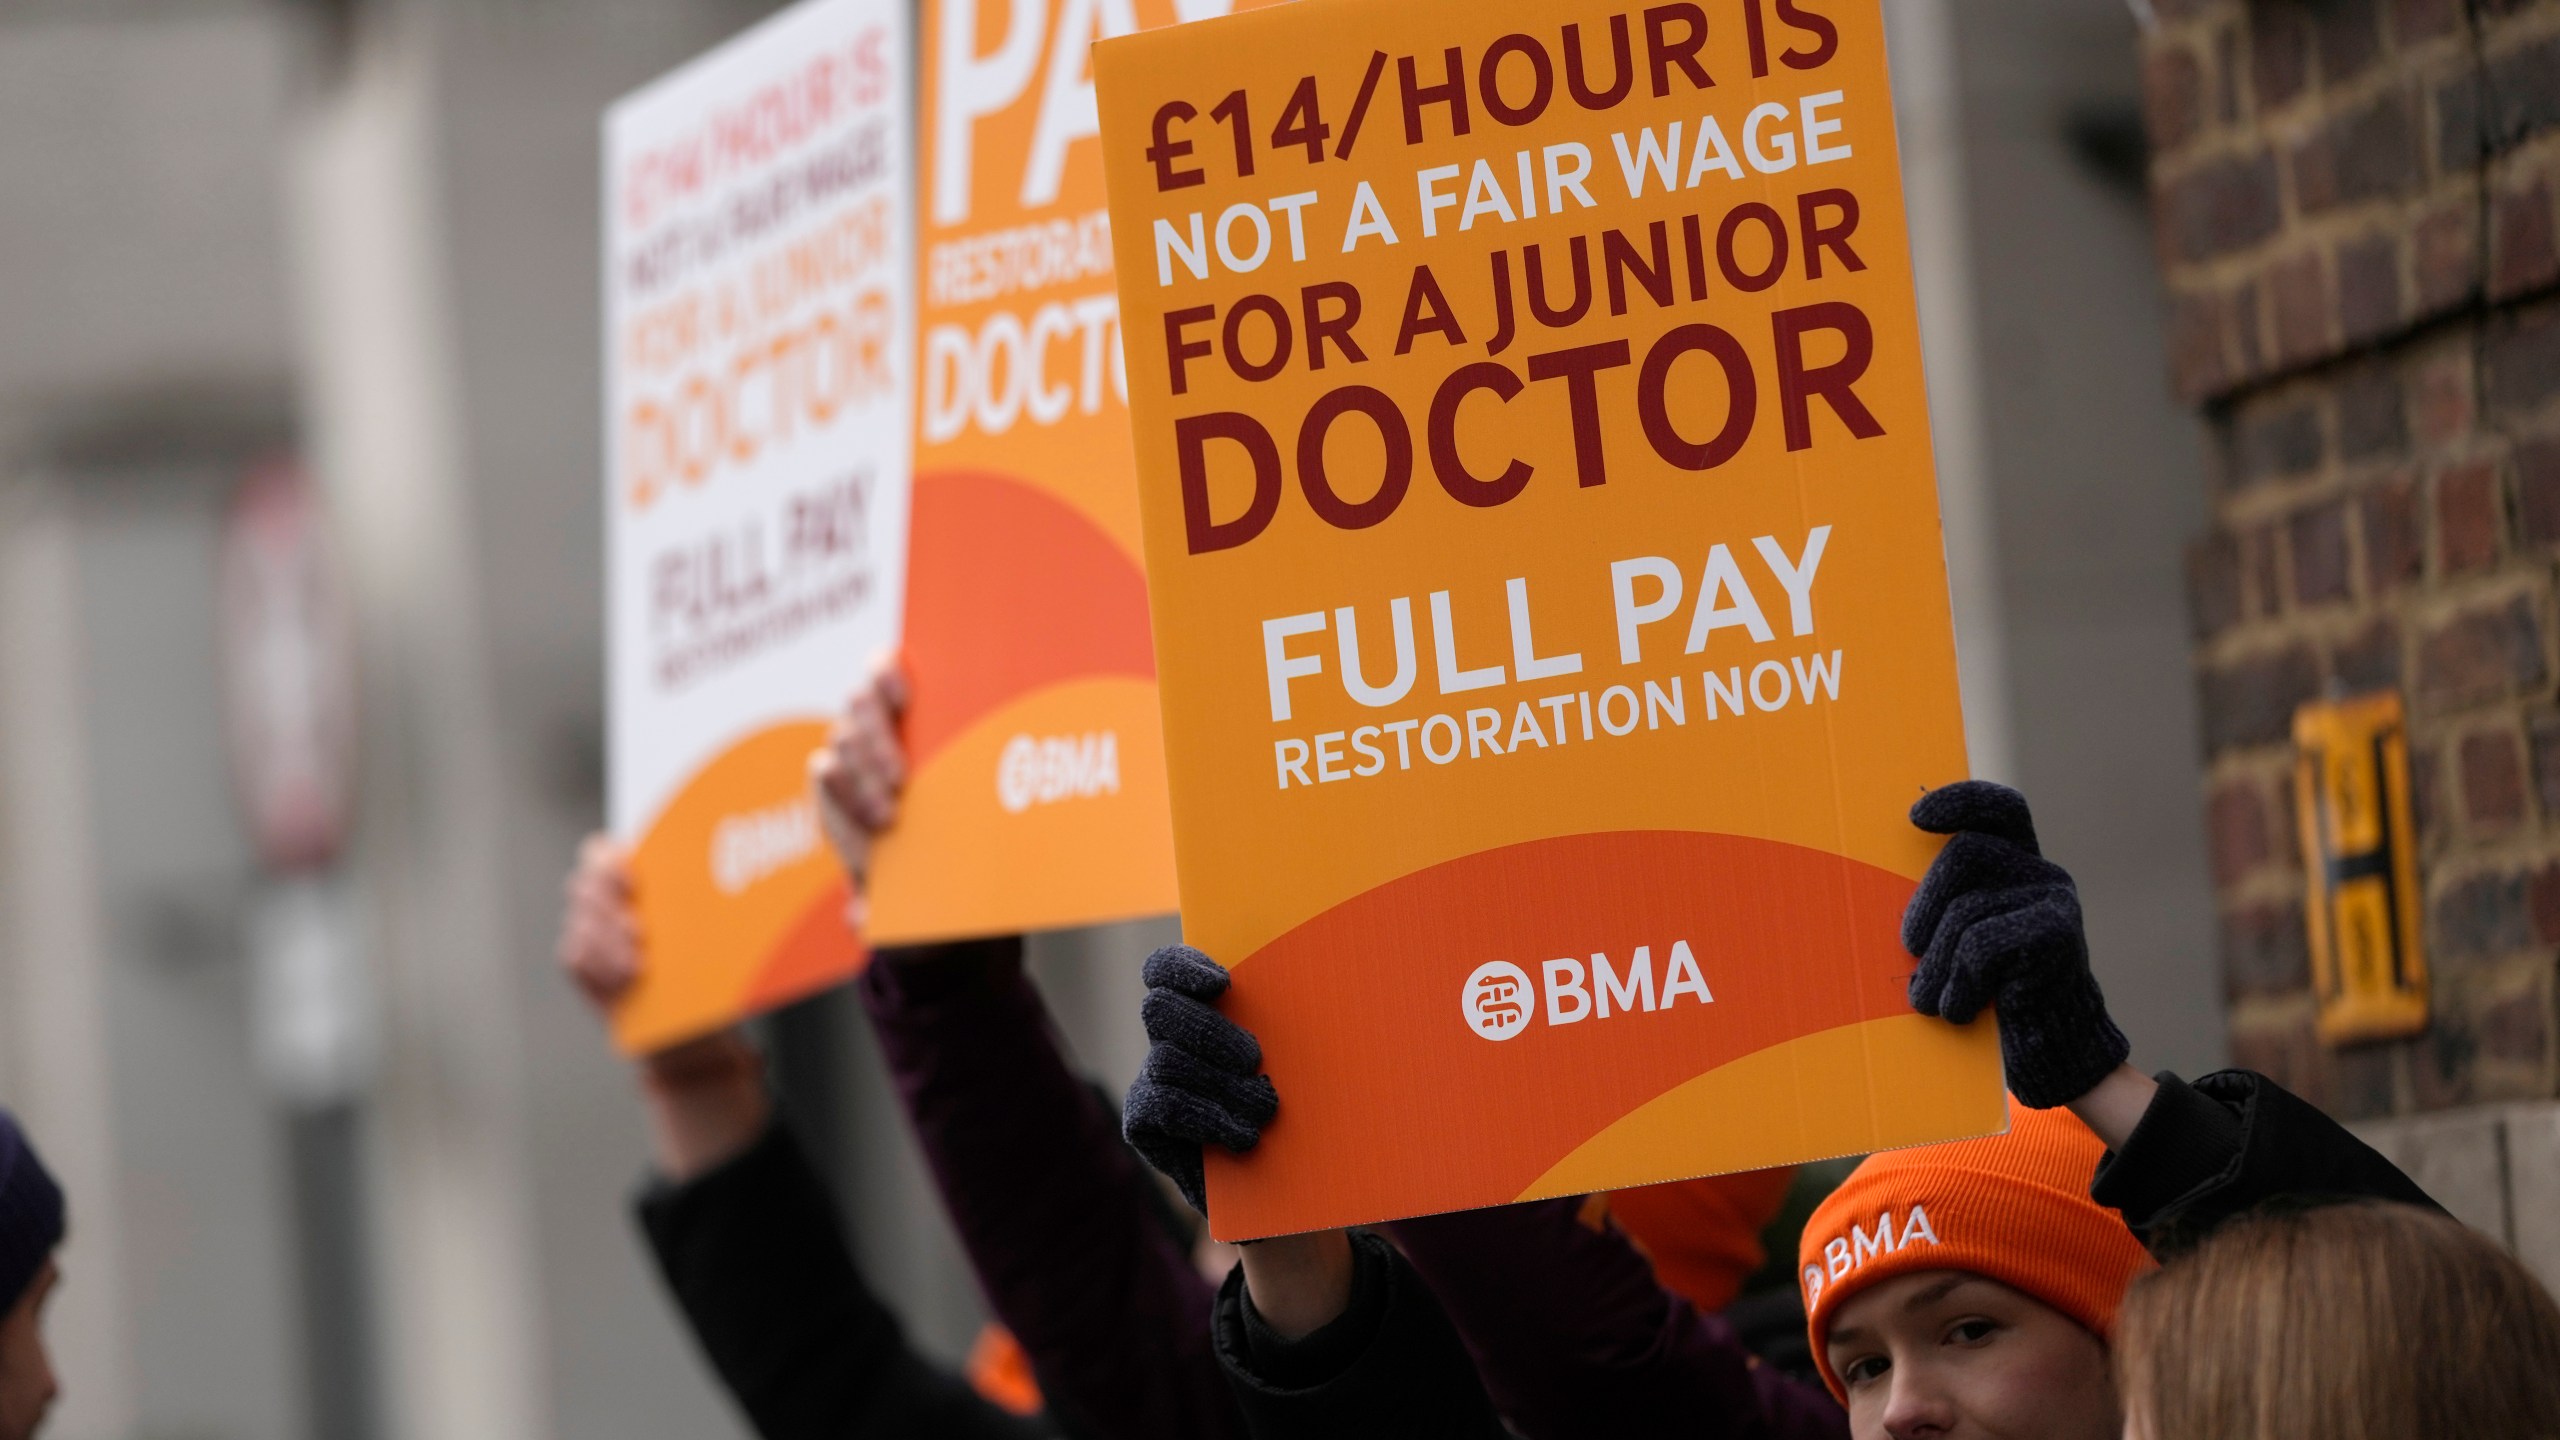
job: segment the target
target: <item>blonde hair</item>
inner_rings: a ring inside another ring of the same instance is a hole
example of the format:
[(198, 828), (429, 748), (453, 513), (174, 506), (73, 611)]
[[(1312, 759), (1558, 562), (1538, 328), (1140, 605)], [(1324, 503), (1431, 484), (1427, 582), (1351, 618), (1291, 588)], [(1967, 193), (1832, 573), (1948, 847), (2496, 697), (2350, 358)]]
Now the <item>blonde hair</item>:
[(2120, 1316), (2114, 1356), (2124, 1402), (2146, 1440), (2406, 1440), (2410, 1437), (2460, 1437), (2464, 1440), (2549, 1440), (2560, 1435), (2560, 1308), (2532, 1275), (2493, 1242), (2444, 1215), (2402, 1205), (2363, 1203), (2253, 1216), (2235, 1221), (2130, 1290)]

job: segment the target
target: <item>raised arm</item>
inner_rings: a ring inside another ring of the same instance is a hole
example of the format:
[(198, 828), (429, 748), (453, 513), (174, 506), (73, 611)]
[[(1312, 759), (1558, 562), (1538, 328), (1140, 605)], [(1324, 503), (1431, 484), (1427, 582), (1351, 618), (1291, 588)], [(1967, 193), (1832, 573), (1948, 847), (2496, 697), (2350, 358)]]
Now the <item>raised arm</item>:
[(1031, 1440), (1056, 1434), (1045, 1422), (1011, 1416), (976, 1393), (964, 1380), (917, 1353), (894, 1315), (864, 1281), (840, 1227), (835, 1202), (784, 1126), (772, 1126), (742, 1153), (680, 1183), (658, 1180), (641, 1193), (637, 1212), (663, 1276), (708, 1358), (764, 1440)]
[[(1262, 1440), (1357, 1440), (1420, 1435), (1498, 1440), (1505, 1434), (1468, 1355), (1433, 1295), (1399, 1253), (1373, 1234), (1326, 1231), (1250, 1243), (1219, 1295), (1214, 1324), (1217, 1354), (1254, 1435)], [(1239, 1154), (1253, 1149), (1279, 1105), (1256, 1039), (1215, 1008), (1230, 981), (1222, 966), (1188, 946), (1170, 946), (1147, 958), (1142, 1016), (1152, 1045), (1124, 1109), (1129, 1142), (1206, 1213), (1201, 1147), (1215, 1143)]]
[(2222, 1071), (2189, 1085), (2168, 1072), (2148, 1077), (2127, 1063), (2130, 1047), (2110, 1016), (2092, 971), (2076, 888), (2067, 872), (2043, 856), (2024, 797), (1992, 782), (1968, 781), (1931, 791), (1910, 812), (1916, 827), (1951, 838), (1921, 883), (1906, 914), (1904, 941), (1919, 962), (1910, 987), (1914, 1009), (1965, 1025), (1989, 1008), (1998, 1016), (2008, 1087), (2020, 1102), (2034, 1108), (2068, 1107), (2110, 1147), (2093, 1180), (2092, 1197), (2116, 1210), (2155, 1253), (2171, 1251), (2232, 1216), (2268, 1202), (2308, 1203), (2337, 1198), (2378, 1198), (2434, 1208), (2434, 1202), (2398, 1168), (2319, 1111), (2253, 1071)]
[[(1106, 1098), (1071, 1069), (1040, 996), (1024, 971), (1021, 938), (1007, 937), (880, 952), (857, 987), (941, 1197), (996, 1318), (1015, 1335), (1053, 1413), (1081, 1432), (1138, 1440), (1224, 1440), (1242, 1433), (1241, 1422), (1210, 1345), (1213, 1286), (1192, 1263), (1186, 1227), (1125, 1143)], [(897, 822), (906, 766), (897, 728), (906, 693), (895, 664), (883, 663), (849, 702), (811, 768), (820, 814), (861, 900), (873, 838)]]
[[(660, 1271), (701, 1348), (764, 1440), (1035, 1440), (1053, 1433), (1045, 1424), (1008, 1415), (918, 1353), (858, 1270), (828, 1190), (774, 1114), (760, 1051), (734, 1028), (643, 1058), (636, 1066), (655, 1170), (635, 1204)], [(646, 964), (645, 940), (634, 917), (630, 884), (620, 851), (600, 837), (587, 841), (569, 883), (559, 956), (566, 977), (602, 1011), (619, 1002)]]
[(1759, 1362), (1723, 1317), (1703, 1312), (1661, 1284), (1648, 1263), (1617, 1230), (1584, 1224), (1576, 1199), (1558, 1199), (1406, 1220), (1388, 1227), (1419, 1274), (1430, 1284), (1470, 1349), (1498, 1406), (1519, 1432), (1535, 1440), (1670, 1440), (1847, 1440), (1846, 1416), (1827, 1393)]
[[(681, 1183), (745, 1152), (771, 1125), (772, 1106), (760, 1054), (740, 1029), (731, 1028), (640, 1058), (635, 1067), (656, 1173), (663, 1179)], [(624, 852), (601, 833), (585, 839), (566, 884), (557, 960), (566, 979), (600, 1014), (608, 1012), (637, 981), (646, 955)]]

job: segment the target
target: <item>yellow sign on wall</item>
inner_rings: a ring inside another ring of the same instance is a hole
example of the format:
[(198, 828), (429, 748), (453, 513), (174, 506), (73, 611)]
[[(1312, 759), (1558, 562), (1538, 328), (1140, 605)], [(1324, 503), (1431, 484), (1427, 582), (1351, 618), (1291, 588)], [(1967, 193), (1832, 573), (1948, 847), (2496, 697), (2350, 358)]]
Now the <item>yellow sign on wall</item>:
[(1103, 42), (1094, 50), (1186, 936), (1235, 970), (1228, 1012), (1259, 1034), (1284, 1105), (1253, 1155), (1209, 1157), (1210, 1214), (1222, 1237), (1246, 1237), (1639, 1184), (1992, 1131), (2004, 1122), (1995, 1037), (1913, 1015), (1897, 922), (1937, 844), (1904, 819), (1917, 794), (1967, 774), (1881, 10), (1874, 0), (1811, 7), (1549, 0), (1302, 0), (1296, 4)]
[(2403, 704), (2396, 692), (2386, 692), (2349, 700), (2306, 704), (2295, 716), (2297, 826), (2307, 875), (2306, 915), (2321, 1038), (2331, 1044), (2408, 1035), (2425, 1029), (2428, 1018), (2428, 983)]

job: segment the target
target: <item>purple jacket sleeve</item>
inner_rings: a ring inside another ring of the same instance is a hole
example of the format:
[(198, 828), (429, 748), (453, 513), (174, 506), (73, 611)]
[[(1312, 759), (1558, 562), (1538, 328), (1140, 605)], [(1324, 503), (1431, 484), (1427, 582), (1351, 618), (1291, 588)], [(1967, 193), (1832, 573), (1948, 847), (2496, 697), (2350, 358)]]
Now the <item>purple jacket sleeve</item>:
[(1847, 1418), (1829, 1395), (1758, 1363), (1726, 1322), (1662, 1288), (1641, 1256), (1617, 1233), (1595, 1231), (1578, 1220), (1579, 1202), (1565, 1198), (1398, 1222), (1388, 1229), (1418, 1274), (1432, 1287), (1474, 1358), (1496, 1405), (1528, 1440), (1636, 1439), (1676, 1435), (1691, 1440), (1847, 1440)]
[(1214, 1287), (1197, 1271), (1102, 1096), (1070, 1069), (1024, 968), (1020, 938), (880, 953), (858, 987), (943, 1200), (993, 1312), (1023, 1346), (1052, 1414), (1077, 1432), (1117, 1440), (1231, 1440), (1244, 1430), (1211, 1342)]

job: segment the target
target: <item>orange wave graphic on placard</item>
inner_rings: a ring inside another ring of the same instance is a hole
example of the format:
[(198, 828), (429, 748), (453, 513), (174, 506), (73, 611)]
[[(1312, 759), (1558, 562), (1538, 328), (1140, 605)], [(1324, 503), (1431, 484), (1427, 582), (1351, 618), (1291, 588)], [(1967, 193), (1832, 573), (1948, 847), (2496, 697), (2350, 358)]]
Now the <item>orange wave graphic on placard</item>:
[(1997, 1066), (1997, 1029), (1985, 1020), (1960, 1028), (1908, 1011), (1819, 1032), (1753, 1053), (1692, 1079), (1651, 1100), (1573, 1151), (1520, 1193), (1520, 1200), (1589, 1193), (1702, 1135), (1713, 1135), (1716, 1151), (1701, 1173), (1765, 1169), (1809, 1157), (1865, 1153), (2002, 1131), (2008, 1118), (2000, 1088), (1976, 1083), (1985, 1055)]
[(1081, 512), (1040, 487), (990, 471), (950, 470), (919, 475), (913, 491), (905, 652), (914, 689), (905, 729), (911, 765), (920, 770), (944, 747), (990, 713), (1041, 688), (1086, 678), (1116, 676), (1152, 680), (1156, 673), (1149, 628), (1145, 579), (1137, 561)]
[(645, 1054), (838, 983), (859, 971), (867, 953), (844, 919), (847, 891), (841, 870), (817, 830), (807, 791), (807, 756), (824, 740), (824, 724), (802, 720), (771, 726), (736, 743), (698, 771), (651, 823), (630, 856), (634, 898), (647, 955), (642, 977), (612, 1017), (616, 1043), (627, 1052)]
[[(1225, 1011), (1262, 1037), (1282, 1108), (1255, 1153), (1241, 1159), (1211, 1153), (1211, 1215), (1224, 1239), (1508, 1202), (1536, 1192), (1552, 1171), (1584, 1191), (1736, 1168), (1707, 1126), (1559, 1172), (1559, 1165), (1661, 1096), (1743, 1058), (1847, 1027), (1912, 1019), (1905, 992), (1912, 962), (1896, 936), (1913, 881), (1836, 854), (1746, 836), (1650, 831), (1558, 837), (1488, 850), (1396, 879), (1304, 923), (1240, 963)], [(1622, 980), (1645, 945), (1658, 999), (1674, 942), (1687, 941), (1713, 1002), (1684, 995), (1669, 1006), (1556, 1023), (1545, 993), (1546, 961), (1570, 957), (1595, 1002), (1592, 953), (1605, 953)], [(1536, 1018), (1512, 1038), (1491, 1041), (1470, 1028), (1461, 1001), (1471, 973), (1496, 959), (1518, 965), (1535, 987)], [(1872, 1115), (1858, 1114), (1818, 1133), (1872, 1132)], [(1333, 1196), (1364, 1194), (1364, 1214), (1338, 1213)], [(1977, 1087), (1998, 1101), (1996, 1050)], [(1941, 1136), (1962, 1133), (1967, 1111), (1941, 1115)], [(1462, 1097), (1458, 1104), (1415, 1104), (1425, 1093)]]
[(851, 977), (868, 958), (860, 937), (853, 931), (847, 914), (851, 891), (838, 870), (834, 881), (806, 905), (801, 915), (768, 952), (762, 969), (753, 978), (742, 1002), (747, 1013), (758, 1013), (784, 1005)]

